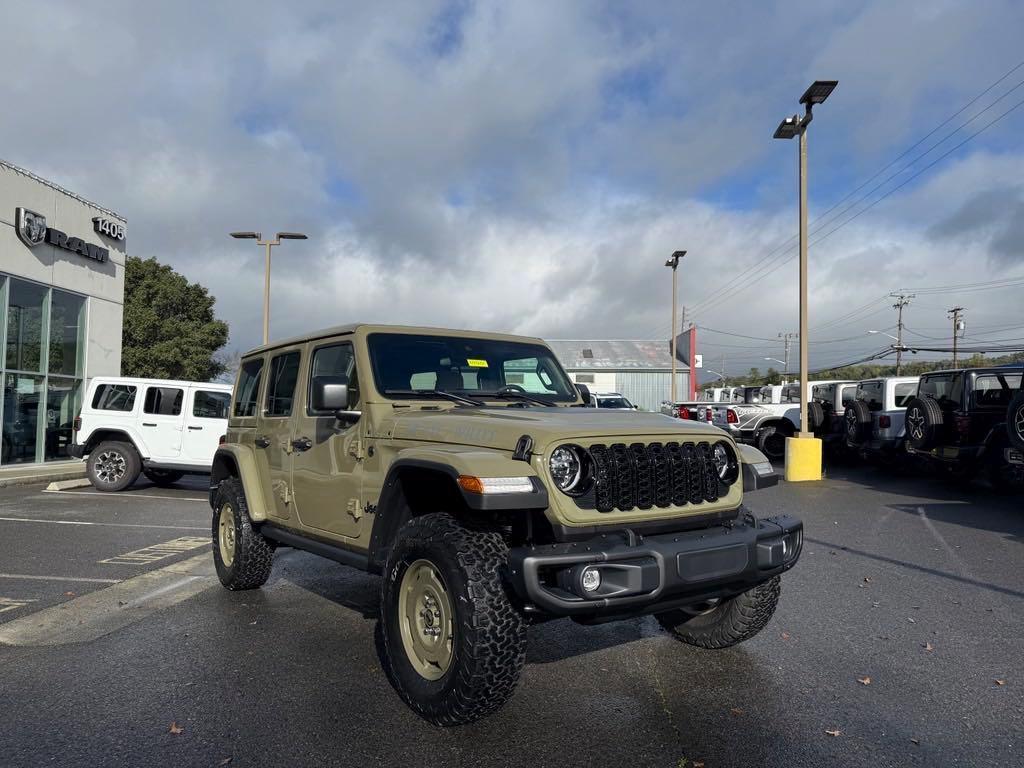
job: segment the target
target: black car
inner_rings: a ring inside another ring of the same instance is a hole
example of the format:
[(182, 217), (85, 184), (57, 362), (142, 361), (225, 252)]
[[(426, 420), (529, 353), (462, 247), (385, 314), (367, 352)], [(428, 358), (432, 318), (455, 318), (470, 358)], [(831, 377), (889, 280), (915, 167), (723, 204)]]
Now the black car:
[(1022, 367), (960, 369), (932, 372), (921, 376), (917, 396), (909, 401), (906, 413), (907, 449), (967, 477), (985, 473), (996, 488), (1024, 487), (1024, 400), (1021, 395)]

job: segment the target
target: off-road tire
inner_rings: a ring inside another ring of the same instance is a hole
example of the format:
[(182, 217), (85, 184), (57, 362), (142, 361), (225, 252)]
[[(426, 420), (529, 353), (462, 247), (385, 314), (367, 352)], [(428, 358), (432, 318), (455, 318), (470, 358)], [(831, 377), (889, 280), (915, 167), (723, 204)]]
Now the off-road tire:
[[(275, 545), (256, 530), (248, 513), (247, 503), (241, 483), (237, 478), (229, 477), (219, 484), (214, 500), (212, 523), (213, 555), (218, 577), (225, 588), (232, 591), (248, 590), (262, 586), (269, 578), (272, 568)], [(234, 515), (234, 555), (231, 564), (224, 563), (219, 542), (219, 524), (220, 512), (224, 504), (230, 504)]]
[(1015, 395), (1008, 408), (1007, 417), (1007, 430), (1010, 442), (1012, 446), (1020, 450), (1024, 450), (1024, 390), (1022, 390)]
[(757, 442), (757, 448), (770, 459), (775, 460), (779, 460), (785, 457), (786, 433), (776, 426), (767, 426), (758, 431)]
[(858, 400), (847, 406), (844, 412), (844, 431), (846, 444), (854, 448), (861, 448), (868, 438), (871, 421), (871, 413), (866, 403)]
[(775, 577), (737, 596), (721, 602), (710, 611), (696, 616), (681, 609), (677, 609), (656, 615), (658, 621), (675, 639), (690, 645), (707, 649), (724, 649), (745, 641), (753, 637), (767, 625), (775, 611), (781, 592), (781, 577)]
[(184, 473), (179, 471), (159, 469), (144, 469), (143, 473), (147, 479), (157, 486), (164, 487), (171, 486), (183, 477)]
[(810, 401), (807, 405), (807, 409), (808, 427), (810, 431), (816, 434), (820, 433), (826, 425), (826, 415), (824, 407), (818, 401)]
[[(120, 441), (104, 441), (91, 450), (87, 464), (87, 475), (90, 482), (97, 490), (104, 492), (118, 492), (124, 490), (134, 484), (141, 471), (141, 459), (133, 444)], [(120, 457), (119, 461), (123, 463), (123, 470), (114, 480), (107, 480), (103, 479), (105, 463), (115, 460), (111, 457)]]
[(928, 450), (934, 447), (938, 443), (940, 431), (944, 422), (944, 415), (936, 400), (928, 396), (911, 398), (907, 405), (905, 420), (906, 439), (915, 450)]
[[(380, 609), (384, 662), (390, 682), (409, 707), (434, 725), (451, 726), (472, 722), (495, 711), (512, 696), (525, 660), (527, 622), (511, 600), (502, 573), (509, 552), (499, 532), (467, 529), (448, 514), (436, 513), (413, 519), (399, 531), (382, 578)], [(403, 644), (398, 607), (400, 587), (406, 568), (418, 560), (427, 560), (441, 574), (452, 605), (453, 620), (452, 657), (446, 672), (438, 680), (428, 680), (413, 667)]]

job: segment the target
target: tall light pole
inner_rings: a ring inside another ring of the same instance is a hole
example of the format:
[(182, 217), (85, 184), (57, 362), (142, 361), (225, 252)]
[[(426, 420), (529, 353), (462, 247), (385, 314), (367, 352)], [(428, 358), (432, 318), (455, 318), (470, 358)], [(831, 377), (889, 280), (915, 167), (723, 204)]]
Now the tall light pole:
[[(670, 347), (671, 351), (671, 403), (677, 402), (677, 359), (676, 340), (677, 336), (676, 323), (677, 295), (677, 270), (679, 262), (686, 254), (686, 250), (676, 250), (664, 265), (672, 269), (672, 299)], [(691, 368), (691, 377), (693, 372)]]
[(285, 239), (304, 240), (308, 238), (305, 234), (296, 232), (277, 232), (274, 241), (263, 241), (259, 232), (230, 232), (231, 237), (238, 239), (256, 239), (257, 245), (265, 247), (265, 275), (263, 329), (263, 345), (269, 344), (270, 287), (271, 261), (271, 251), (272, 247), (280, 245), (281, 240)]
[(814, 436), (809, 429), (807, 401), (808, 397), (808, 316), (807, 205), (807, 128), (813, 118), (812, 111), (813, 106), (824, 102), (839, 82), (816, 80), (805, 92), (799, 102), (805, 106), (805, 113), (802, 118), (798, 115), (785, 118), (775, 131), (774, 139), (786, 139), (799, 138), (799, 282), (800, 302), (799, 315), (800, 323), (799, 336), (800, 358), (801, 415), (801, 431), (798, 437), (806, 439)]

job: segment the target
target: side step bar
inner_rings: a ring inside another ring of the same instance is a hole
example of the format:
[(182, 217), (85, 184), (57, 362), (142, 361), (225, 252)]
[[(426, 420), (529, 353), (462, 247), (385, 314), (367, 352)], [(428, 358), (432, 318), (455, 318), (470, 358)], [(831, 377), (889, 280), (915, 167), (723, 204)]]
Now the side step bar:
[(367, 554), (355, 552), (344, 548), (338, 545), (307, 537), (279, 527), (266, 521), (258, 528), (261, 534), (279, 543), (309, 552), (357, 569), (365, 571), (369, 570), (369, 559)]

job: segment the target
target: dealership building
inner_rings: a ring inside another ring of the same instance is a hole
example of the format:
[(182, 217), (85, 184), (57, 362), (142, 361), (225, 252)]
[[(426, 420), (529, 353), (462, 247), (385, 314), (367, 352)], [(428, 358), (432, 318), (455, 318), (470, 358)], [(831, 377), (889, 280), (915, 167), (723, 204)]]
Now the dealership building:
[(86, 380), (99, 375), (120, 375), (125, 256), (125, 220), (121, 216), (36, 175), (0, 160), (0, 363), (2, 431), (1, 467), (67, 460), (73, 421), (79, 410)]

